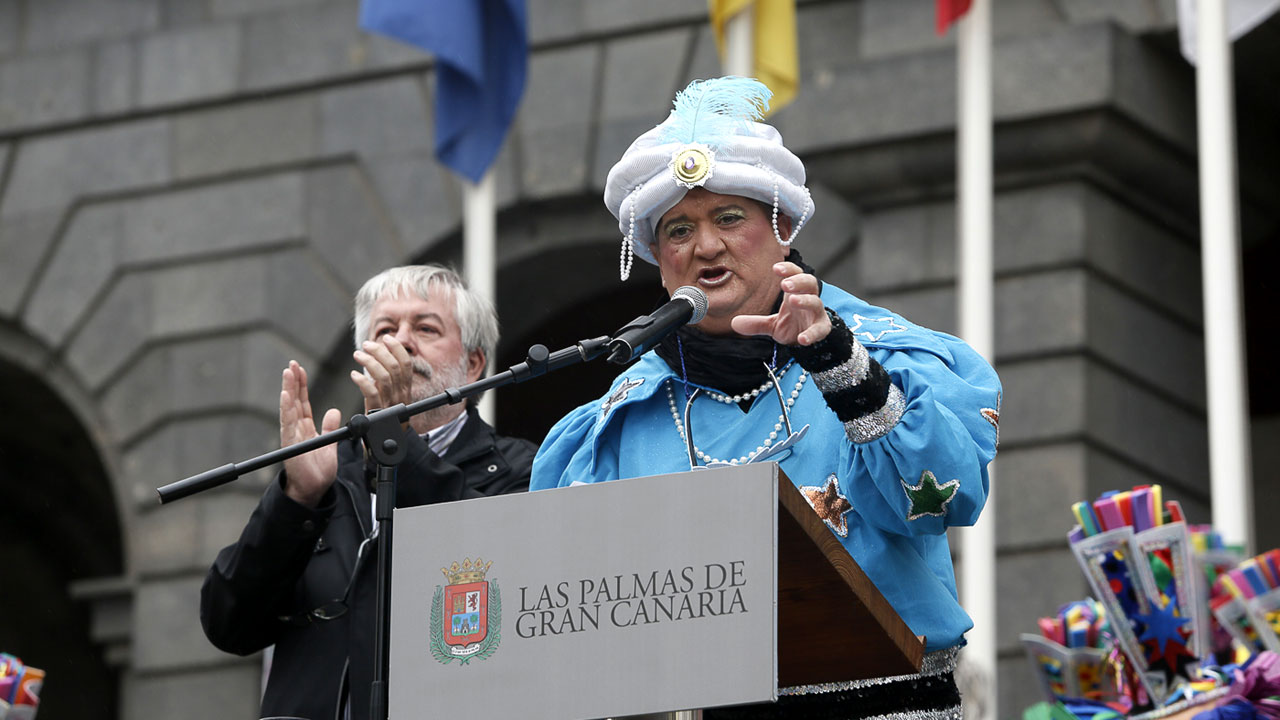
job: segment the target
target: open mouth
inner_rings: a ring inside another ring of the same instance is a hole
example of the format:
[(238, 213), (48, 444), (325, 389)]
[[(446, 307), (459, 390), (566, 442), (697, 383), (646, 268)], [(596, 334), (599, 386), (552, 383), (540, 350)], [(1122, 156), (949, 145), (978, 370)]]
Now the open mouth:
[(698, 284), (707, 287), (713, 287), (718, 286), (728, 281), (732, 274), (728, 269), (723, 266), (714, 266), (701, 269), (698, 274)]

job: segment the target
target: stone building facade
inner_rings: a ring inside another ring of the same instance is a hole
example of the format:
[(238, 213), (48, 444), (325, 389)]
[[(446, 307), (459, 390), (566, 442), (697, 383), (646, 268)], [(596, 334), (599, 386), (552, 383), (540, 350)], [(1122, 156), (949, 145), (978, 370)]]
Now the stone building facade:
[[(41, 718), (256, 718), (262, 661), (225, 656), (204, 640), (197, 618), (199, 585), (215, 551), (235, 538), (267, 480), (264, 474), (160, 508), (153, 490), (162, 484), (275, 447), (279, 371), (292, 357), (311, 367), (321, 401), (354, 412), (358, 397), (348, 385), (351, 298), (362, 280), (386, 266), (415, 261), (459, 262), (460, 185), (432, 156), (433, 63), (422, 54), (357, 30), (358, 0), (0, 0), (0, 408), (1, 557), (9, 561), (0, 647), (50, 671)], [(1000, 716), (1013, 716), (1037, 698), (1016, 635), (1087, 588), (1064, 543), (1070, 502), (1111, 488), (1158, 481), (1199, 521), (1209, 521), (1203, 346), (1196, 199), (1194, 72), (1177, 53), (1174, 0), (997, 0), (995, 7), (997, 362), (1005, 387), (998, 481)], [(656, 273), (646, 266), (621, 289), (616, 279), (618, 233), (599, 197), (607, 170), (633, 137), (662, 119), (673, 93), (692, 79), (720, 74), (703, 3), (697, 0), (528, 0), (532, 51), (526, 97), (497, 164), (500, 368), (518, 361), (534, 341), (554, 347), (610, 331), (657, 299)], [(807, 166), (819, 211), (796, 245), (825, 278), (930, 327), (955, 330), (955, 56), (952, 36), (936, 36), (928, 0), (800, 0), (801, 87), (797, 101), (772, 119)], [(1278, 252), (1277, 20), (1237, 44), (1241, 171), (1258, 507), (1274, 506), (1280, 399), (1266, 381)], [(497, 393), (499, 429), (536, 440), (563, 411), (600, 391), (613, 369), (602, 366)], [(1280, 545), (1277, 528), (1262, 524), (1259, 544)]]

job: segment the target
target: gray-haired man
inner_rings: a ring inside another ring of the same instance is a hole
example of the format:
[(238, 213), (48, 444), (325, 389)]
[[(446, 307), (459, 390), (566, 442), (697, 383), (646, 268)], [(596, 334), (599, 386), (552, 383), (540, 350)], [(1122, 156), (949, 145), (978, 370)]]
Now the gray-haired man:
[[(287, 461), (283, 471), (267, 490), (238, 541), (219, 552), (202, 588), (201, 619), (207, 637), (221, 650), (243, 655), (276, 646), (261, 713), (322, 720), (348, 715), (357, 720), (368, 716), (373, 663), (375, 544), (370, 487), (373, 470), (355, 441), (317, 450)], [(366, 412), (418, 400), (479, 379), (498, 341), (498, 321), (489, 301), (471, 292), (454, 271), (434, 265), (395, 267), (368, 280), (355, 300), (355, 360), (365, 369), (350, 376), (363, 395)], [(404, 430), (408, 454), (398, 467), (397, 508), (527, 490), (536, 446), (528, 441), (498, 436), (470, 407), (447, 405), (415, 417)], [(280, 402), (281, 444), (285, 447), (340, 427), (339, 410), (327, 410), (318, 432), (309, 402), (306, 370), (293, 361), (283, 372)]]

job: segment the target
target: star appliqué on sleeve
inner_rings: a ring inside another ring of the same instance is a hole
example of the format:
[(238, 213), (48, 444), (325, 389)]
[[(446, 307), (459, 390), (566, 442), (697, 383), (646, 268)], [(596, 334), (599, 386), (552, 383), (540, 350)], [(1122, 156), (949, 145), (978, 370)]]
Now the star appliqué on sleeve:
[(620, 384), (601, 406), (601, 417), (607, 416), (611, 409), (616, 405), (625, 400), (631, 390), (643, 384), (645, 378), (638, 378), (634, 380), (629, 380), (624, 378)]
[(949, 503), (954, 497), (959, 487), (959, 480), (955, 479), (940, 485), (932, 472), (926, 469), (922, 474), (918, 485), (909, 485), (903, 478), (901, 482), (910, 504), (907, 514), (907, 520), (911, 521), (927, 516), (945, 516)]
[(834, 532), (843, 538), (848, 536), (848, 527), (845, 515), (852, 509), (852, 504), (839, 492), (838, 479), (835, 474), (830, 474), (823, 487), (807, 486), (800, 487), (800, 491), (817, 514), (827, 525)]
[(907, 328), (897, 323), (895, 318), (888, 316), (876, 318), (869, 318), (857, 314), (853, 315), (854, 323), (850, 330), (855, 336), (860, 336), (868, 342), (878, 342), (884, 335), (893, 333), (904, 332)]

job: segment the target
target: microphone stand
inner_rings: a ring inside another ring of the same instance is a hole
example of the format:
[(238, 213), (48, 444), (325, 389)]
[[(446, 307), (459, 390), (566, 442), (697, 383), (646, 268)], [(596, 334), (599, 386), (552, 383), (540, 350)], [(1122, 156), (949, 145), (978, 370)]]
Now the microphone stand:
[(157, 489), (160, 504), (165, 504), (233, 481), (241, 475), (353, 437), (362, 439), (370, 453), (378, 463), (375, 516), (378, 522), (379, 545), (376, 596), (376, 631), (374, 637), (374, 674), (371, 689), (371, 720), (386, 720), (388, 711), (387, 673), (389, 665), (392, 516), (396, 493), (396, 466), (408, 451), (398, 440), (402, 432), (402, 425), (415, 415), (448, 404), (455, 404), (487, 390), (525, 381), (577, 363), (593, 360), (606, 352), (611, 341), (607, 335), (582, 341), (553, 353), (541, 344), (531, 346), (525, 360), (503, 372), (410, 404), (400, 404), (368, 414), (354, 414), (344, 427), (240, 463), (230, 463)]

